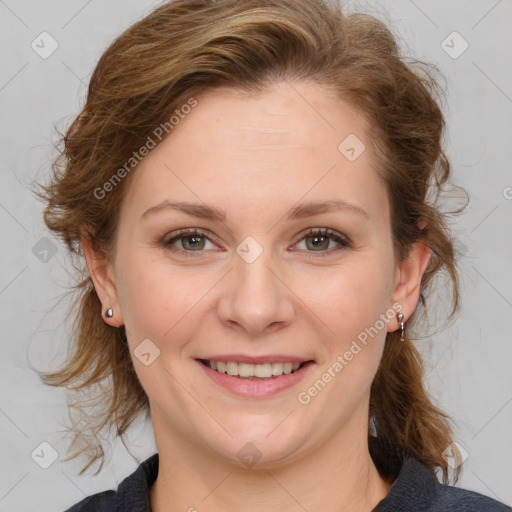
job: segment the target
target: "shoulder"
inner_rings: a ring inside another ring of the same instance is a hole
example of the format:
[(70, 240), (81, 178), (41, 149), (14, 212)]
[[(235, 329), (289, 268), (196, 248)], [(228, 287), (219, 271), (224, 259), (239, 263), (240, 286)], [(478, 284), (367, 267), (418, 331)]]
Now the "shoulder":
[(431, 469), (412, 457), (404, 461), (402, 468), (387, 497), (382, 500), (374, 510), (376, 512), (503, 512), (512, 512), (512, 508), (494, 499), (476, 492), (440, 483)]
[(374, 508), (372, 512), (512, 512), (512, 508), (500, 502), (476, 492), (440, 483), (432, 470), (416, 458), (399, 447), (389, 445), (375, 440), (371, 442), (372, 454), (379, 472), (393, 483), (387, 496)]
[(64, 512), (108, 512), (113, 511), (115, 506), (116, 492), (112, 490), (109, 490), (87, 497)]
[(431, 506), (428, 510), (434, 512), (439, 512), (447, 510), (455, 512), (512, 512), (512, 508), (487, 496), (468, 490), (447, 485), (440, 484), (437, 492), (432, 500)]
[(506, 512), (512, 512), (512, 508), (494, 499), (479, 493), (440, 483), (432, 470), (413, 457), (405, 459), (397, 479), (393, 484), (389, 493), (378, 505), (373, 511), (378, 512)]
[[(401, 487), (403, 500), (414, 506), (413, 509), (418, 511), (431, 512), (512, 512), (512, 508), (494, 499), (476, 492), (440, 483), (432, 470), (413, 457), (409, 457), (404, 462), (401, 473), (404, 482), (408, 488)], [(412, 495), (414, 489), (416, 490), (416, 494)]]
[(412, 510), (419, 512), (512, 512), (511, 508), (500, 502), (476, 492), (440, 483), (432, 470), (413, 457), (406, 457), (399, 475), (392, 488), (391, 499), (396, 505), (394, 512), (408, 512)]
[(117, 490), (108, 490), (89, 496), (65, 511), (66, 512), (113, 512), (117, 511), (128, 512), (132, 511), (143, 512), (150, 512), (149, 490), (156, 479), (158, 472), (158, 454), (154, 454), (139, 465), (135, 472), (125, 478), (119, 485)]

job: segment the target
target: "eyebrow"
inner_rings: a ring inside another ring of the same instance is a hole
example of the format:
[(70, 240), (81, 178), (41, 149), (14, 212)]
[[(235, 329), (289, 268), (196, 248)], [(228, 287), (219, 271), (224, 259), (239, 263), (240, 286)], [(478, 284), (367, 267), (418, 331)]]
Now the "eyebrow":
[[(302, 203), (292, 208), (286, 213), (284, 218), (289, 221), (305, 218), (320, 214), (341, 211), (369, 218), (369, 214), (361, 207), (342, 200), (326, 200), (328, 201)], [(221, 209), (204, 204), (191, 203), (187, 202), (176, 202), (164, 201), (146, 210), (141, 216), (141, 220), (149, 215), (168, 210), (179, 211), (193, 217), (211, 220), (217, 220), (222, 222), (226, 222), (226, 212)]]

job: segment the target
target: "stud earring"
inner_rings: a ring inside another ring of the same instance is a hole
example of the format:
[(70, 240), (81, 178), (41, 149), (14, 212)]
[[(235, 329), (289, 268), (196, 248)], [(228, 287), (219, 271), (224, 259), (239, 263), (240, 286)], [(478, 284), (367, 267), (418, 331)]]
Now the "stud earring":
[(405, 331), (404, 318), (404, 314), (402, 313), (398, 313), (397, 318), (400, 328), (400, 337), (401, 341), (404, 341), (405, 337)]
[(113, 310), (112, 308), (108, 308), (105, 313), (105, 315), (108, 319), (109, 318), (113, 317)]

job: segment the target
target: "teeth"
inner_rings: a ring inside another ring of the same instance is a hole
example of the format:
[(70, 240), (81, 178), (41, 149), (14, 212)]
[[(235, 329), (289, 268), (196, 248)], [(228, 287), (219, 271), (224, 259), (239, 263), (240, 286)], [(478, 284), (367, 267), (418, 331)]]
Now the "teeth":
[(248, 377), (269, 378), (273, 376), (279, 376), (283, 374), (289, 374), (298, 369), (301, 365), (301, 363), (293, 363), (289, 362), (283, 363), (275, 363), (253, 364), (232, 362), (214, 361), (207, 361), (207, 363), (211, 369), (218, 371), (220, 373), (226, 373), (232, 376)]
[[(238, 375), (242, 377), (243, 377), (260, 376), (256, 374), (255, 369), (256, 365), (252, 364), (242, 363), (231, 362), (231, 363), (235, 369), (235, 373), (231, 374), (234, 375)], [(257, 366), (261, 367), (264, 365), (258, 365)]]
[[(252, 365), (250, 366), (254, 366), (254, 376), (261, 378), (267, 378), (272, 376), (273, 365), (270, 363), (266, 363), (264, 364)], [(240, 365), (241, 369), (243, 365)]]
[(227, 362), (226, 366), (227, 368), (227, 374), (234, 376), (238, 375), (238, 364), (235, 362)]

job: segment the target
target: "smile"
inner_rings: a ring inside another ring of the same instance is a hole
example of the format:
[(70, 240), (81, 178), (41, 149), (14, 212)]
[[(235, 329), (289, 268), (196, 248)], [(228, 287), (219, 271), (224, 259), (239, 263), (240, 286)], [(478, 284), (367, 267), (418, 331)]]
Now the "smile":
[(242, 378), (256, 378), (265, 379), (293, 373), (300, 368), (303, 363), (281, 362), (257, 364), (253, 364), (230, 361), (219, 361), (201, 360), (205, 365), (218, 372)]
[(298, 384), (315, 364), (312, 360), (301, 362), (276, 362), (255, 364), (231, 361), (222, 361), (203, 359), (196, 359), (197, 364), (204, 374), (219, 387), (235, 395), (251, 399), (268, 398), (278, 394)]

